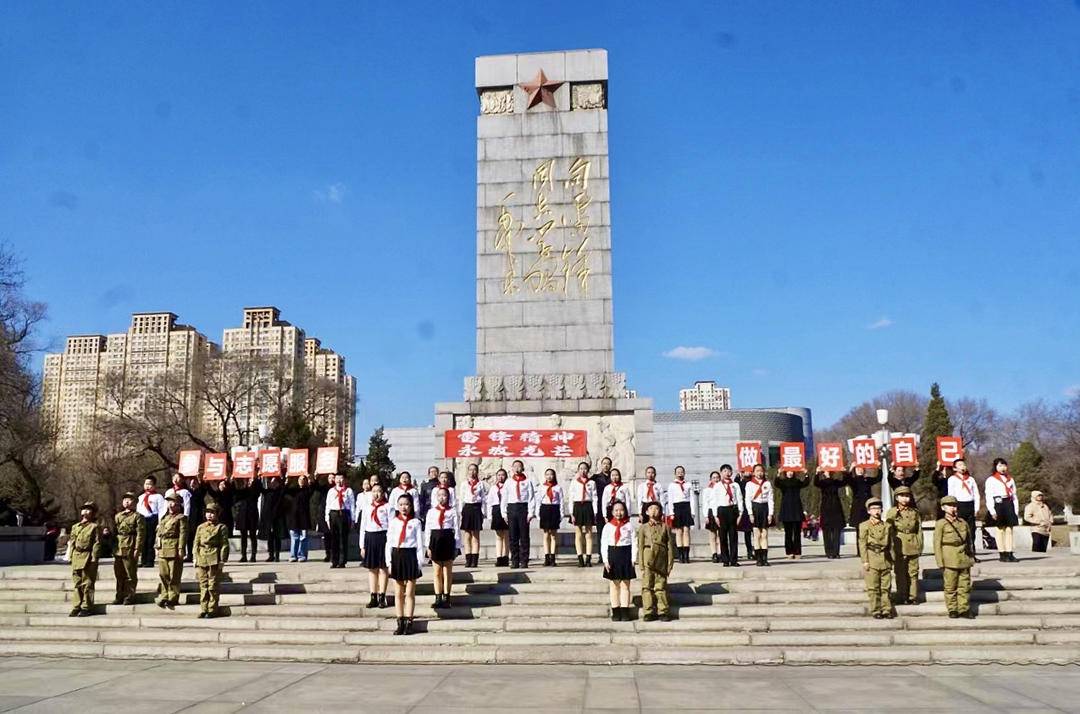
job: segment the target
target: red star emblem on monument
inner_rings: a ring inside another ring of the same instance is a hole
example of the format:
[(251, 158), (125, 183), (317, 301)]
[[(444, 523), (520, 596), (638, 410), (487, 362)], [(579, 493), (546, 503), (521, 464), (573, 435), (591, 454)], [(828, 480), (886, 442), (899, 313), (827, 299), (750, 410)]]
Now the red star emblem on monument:
[(561, 81), (556, 82), (548, 79), (541, 69), (535, 78), (532, 82), (528, 82), (518, 85), (522, 89), (528, 94), (527, 109), (531, 108), (541, 103), (541, 102), (555, 108), (554, 92), (565, 82)]

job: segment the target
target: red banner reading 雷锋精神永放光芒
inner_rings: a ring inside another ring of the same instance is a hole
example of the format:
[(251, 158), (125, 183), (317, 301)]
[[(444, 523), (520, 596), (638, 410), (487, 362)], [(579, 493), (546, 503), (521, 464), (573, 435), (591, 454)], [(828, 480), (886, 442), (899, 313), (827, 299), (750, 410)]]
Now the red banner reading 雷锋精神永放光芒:
[(552, 430), (531, 429), (520, 430), (506, 429), (470, 429), (466, 430), (450, 430), (445, 433), (445, 457), (452, 458), (490, 457), (527, 458), (564, 458), (585, 457), (587, 453), (587, 435), (585, 430), (556, 429)]

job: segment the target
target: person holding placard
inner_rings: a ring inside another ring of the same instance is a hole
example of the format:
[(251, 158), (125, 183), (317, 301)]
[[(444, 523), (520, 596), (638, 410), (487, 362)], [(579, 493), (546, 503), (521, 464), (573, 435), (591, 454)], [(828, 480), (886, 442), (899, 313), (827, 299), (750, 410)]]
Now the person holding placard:
[(1013, 552), (1013, 529), (1018, 523), (1019, 503), (1015, 481), (1009, 473), (1007, 461), (1002, 458), (995, 458), (993, 464), (994, 471), (984, 484), (987, 512), (997, 528), (999, 557), (1000, 562), (1019, 562)]
[(868, 474), (866, 467), (862, 466), (854, 466), (849, 473), (847, 483), (851, 490), (852, 498), (849, 523), (857, 532), (860, 524), (869, 518), (865, 504), (873, 495), (873, 487), (883, 479), (879, 469), (872, 476)]
[(826, 472), (819, 466), (815, 472), (814, 483), (821, 493), (820, 504), (820, 523), (823, 535), (825, 556), (829, 559), (840, 559), (840, 541), (845, 522), (845, 517), (840, 492), (846, 483), (844, 474), (836, 472)]
[(802, 551), (801, 544), (801, 530), (805, 514), (802, 504), (801, 491), (809, 485), (809, 475), (800, 476), (797, 471), (789, 470), (779, 474), (774, 486), (781, 491), (780, 520), (783, 524), (785, 535), (785, 553), (788, 558), (793, 560), (801, 558)]
[(247, 562), (250, 544), (250, 561), (255, 562), (257, 554), (257, 536), (259, 516), (259, 498), (262, 488), (260, 480), (241, 478), (234, 478), (232, 482), (234, 487), (232, 503), (233, 513), (233, 524), (240, 537), (241, 551), (240, 562)]

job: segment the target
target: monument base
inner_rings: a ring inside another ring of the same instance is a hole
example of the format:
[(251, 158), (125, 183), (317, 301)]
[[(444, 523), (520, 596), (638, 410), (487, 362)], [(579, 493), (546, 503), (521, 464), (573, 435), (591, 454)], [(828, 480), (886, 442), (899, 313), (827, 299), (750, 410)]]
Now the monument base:
[(539, 484), (546, 468), (554, 468), (564, 486), (573, 477), (578, 461), (587, 460), (596, 467), (604, 456), (611, 457), (614, 467), (620, 469), (625, 483), (633, 483), (636, 478), (644, 479), (644, 469), (653, 460), (653, 401), (647, 398), (604, 398), (596, 399), (522, 400), (456, 402), (438, 403), (435, 407), (436, 457), (444, 460), (459, 480), (464, 478), (467, 465), (474, 463), (479, 465), (482, 479), (489, 480), (500, 467), (509, 470), (513, 458), (452, 458), (443, 453), (444, 435), (450, 429), (577, 429), (587, 431), (588, 458), (523, 458), (526, 473)]

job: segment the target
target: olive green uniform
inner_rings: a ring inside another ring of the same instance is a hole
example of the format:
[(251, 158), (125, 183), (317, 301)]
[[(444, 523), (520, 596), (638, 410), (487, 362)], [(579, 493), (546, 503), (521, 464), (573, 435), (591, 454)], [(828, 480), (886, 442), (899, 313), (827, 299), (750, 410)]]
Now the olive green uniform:
[(200, 593), (200, 612), (214, 614), (217, 610), (219, 599), (219, 581), (224, 561), (228, 560), (229, 548), (228, 532), (226, 526), (220, 523), (204, 522), (196, 529), (193, 544), (194, 561)]
[(133, 510), (129, 511), (123, 510), (114, 516), (114, 532), (116, 536), (116, 546), (114, 554), (114, 572), (116, 580), (116, 600), (129, 605), (133, 600), (137, 589), (138, 577), (138, 564), (146, 535), (145, 519)]
[(93, 609), (95, 584), (97, 576), (101, 548), (99, 528), (95, 522), (80, 522), (72, 526), (70, 530), (72, 576), (75, 592), (75, 601), (74, 610), (83, 610), (88, 612)]
[(934, 534), (934, 550), (937, 566), (942, 569), (946, 607), (948, 612), (963, 615), (969, 612), (969, 599), (971, 588), (971, 575), (972, 559), (969, 549), (969, 531), (967, 522), (959, 517), (953, 520), (943, 518), (936, 522)]
[(187, 518), (182, 514), (167, 513), (158, 524), (156, 536), (159, 562), (159, 591), (157, 600), (158, 604), (178, 604), (180, 595), (180, 589), (183, 567), (184, 549), (186, 544)]
[(891, 605), (889, 595), (891, 585), (893, 526), (887, 522), (871, 518), (860, 523), (858, 534), (859, 551), (865, 568), (865, 586), (869, 601), (870, 615), (891, 615)]
[(895, 507), (889, 510), (885, 519), (893, 528), (893, 555), (896, 580), (896, 590), (901, 599), (916, 601), (918, 597), (919, 559), (924, 547), (921, 519), (917, 510), (913, 508), (900, 509)]
[(675, 559), (676, 548), (675, 537), (671, 529), (664, 523), (655, 524), (649, 521), (638, 528), (637, 535), (637, 565), (641, 569), (642, 593), (642, 608), (645, 614), (658, 612), (661, 616), (669, 613), (669, 602), (667, 590), (667, 578), (672, 570)]

